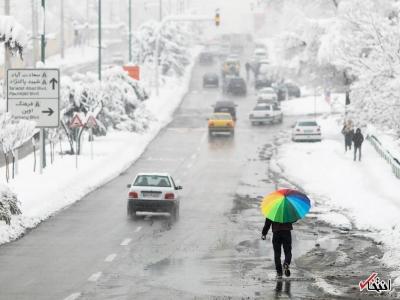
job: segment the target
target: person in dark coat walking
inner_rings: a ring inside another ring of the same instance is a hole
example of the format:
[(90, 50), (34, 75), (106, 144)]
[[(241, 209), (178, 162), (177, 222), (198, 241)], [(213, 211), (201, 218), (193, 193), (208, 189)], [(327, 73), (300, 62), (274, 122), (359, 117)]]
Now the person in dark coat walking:
[(290, 277), (290, 271), (289, 267), (291, 262), (292, 256), (291, 250), (292, 248), (292, 244), (291, 231), (293, 228), (292, 223), (282, 223), (274, 222), (266, 218), (264, 227), (263, 227), (261, 239), (265, 240), (268, 232), (271, 226), (273, 234), (272, 241), (274, 253), (274, 257), (276, 270), (278, 279), (282, 277), (281, 247), (283, 247), (285, 257), (283, 267), (285, 276)]
[(344, 124), (342, 131), (341, 131), (344, 136), (345, 140), (345, 152), (347, 152), (347, 149), (351, 150), (351, 146), (353, 141), (354, 131), (353, 126), (351, 121), (349, 120), (348, 122)]
[(356, 157), (357, 151), (358, 149), (359, 155), (359, 161), (361, 161), (361, 147), (364, 140), (364, 137), (362, 133), (360, 128), (357, 128), (356, 131), (355, 135), (353, 136), (354, 148), (354, 161), (356, 161)]

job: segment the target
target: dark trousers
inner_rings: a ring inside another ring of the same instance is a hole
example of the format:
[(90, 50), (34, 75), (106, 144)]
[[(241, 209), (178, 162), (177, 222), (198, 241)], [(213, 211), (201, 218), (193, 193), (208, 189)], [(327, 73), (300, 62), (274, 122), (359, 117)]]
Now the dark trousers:
[(292, 244), (291, 231), (289, 230), (281, 230), (283, 231), (278, 231), (273, 233), (272, 244), (273, 242), (274, 256), (276, 270), (278, 273), (282, 273), (281, 252), (281, 248), (283, 247), (285, 257), (284, 262), (290, 265), (291, 260), (292, 256), (291, 250), (292, 248)]
[(351, 141), (347, 141), (345, 138), (345, 153), (348, 149), (351, 150), (351, 145), (352, 145)]
[(359, 161), (361, 161), (361, 146), (354, 146), (354, 161), (356, 161), (356, 157), (357, 151), (358, 149), (359, 155)]

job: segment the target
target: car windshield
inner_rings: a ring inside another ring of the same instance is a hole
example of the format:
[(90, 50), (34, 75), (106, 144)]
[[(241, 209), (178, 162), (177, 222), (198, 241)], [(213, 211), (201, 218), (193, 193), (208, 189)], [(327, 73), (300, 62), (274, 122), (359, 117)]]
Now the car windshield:
[(301, 121), (303, 122), (299, 122), (298, 125), (299, 126), (318, 126), (316, 122), (314, 121)]
[(215, 114), (213, 115), (212, 115), (211, 119), (214, 120), (231, 120), (232, 118), (230, 114)]
[(234, 78), (236, 79), (231, 79), (230, 82), (232, 84), (236, 84), (234, 85), (240, 84), (244, 84), (244, 80), (241, 78)]
[(160, 187), (171, 187), (171, 183), (168, 176), (156, 175), (138, 175), (133, 185), (134, 186), (141, 186)]

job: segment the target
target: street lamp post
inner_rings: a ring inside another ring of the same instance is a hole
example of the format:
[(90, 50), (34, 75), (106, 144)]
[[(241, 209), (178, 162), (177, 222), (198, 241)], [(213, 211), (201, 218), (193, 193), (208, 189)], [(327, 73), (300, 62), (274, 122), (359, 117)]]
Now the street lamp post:
[(101, 80), (101, 70), (102, 52), (102, 42), (101, 37), (102, 39), (101, 32), (101, 0), (98, 0), (98, 78), (100, 82)]
[(129, 25), (128, 23), (129, 31), (129, 46), (128, 44), (129, 50), (129, 62), (132, 62), (132, 4), (132, 0), (129, 0), (129, 21), (128, 19)]
[[(41, 33), (41, 61), (44, 65), (45, 63), (45, 51), (46, 45), (45, 34), (45, 23), (46, 25), (45, 18), (45, 0), (41, 0), (41, 12), (42, 16)], [(41, 127), (40, 132), (40, 142), (41, 152), (40, 150), (41, 158), (40, 169), (40, 173), (42, 173), (44, 168), (46, 167), (46, 152), (45, 129)]]

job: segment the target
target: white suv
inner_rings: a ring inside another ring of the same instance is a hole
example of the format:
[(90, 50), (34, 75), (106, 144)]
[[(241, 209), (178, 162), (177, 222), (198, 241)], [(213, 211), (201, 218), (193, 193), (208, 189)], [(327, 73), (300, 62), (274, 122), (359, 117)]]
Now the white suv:
[(252, 125), (255, 125), (257, 123), (271, 123), (276, 122), (281, 123), (283, 120), (283, 114), (280, 108), (276, 103), (267, 104), (261, 103), (263, 104), (257, 104), (254, 108), (249, 115), (249, 119), (250, 119)]

